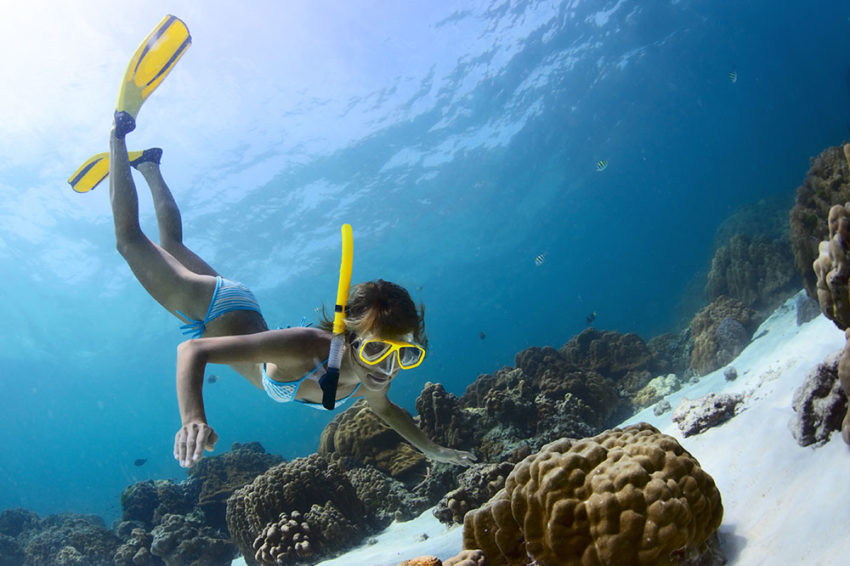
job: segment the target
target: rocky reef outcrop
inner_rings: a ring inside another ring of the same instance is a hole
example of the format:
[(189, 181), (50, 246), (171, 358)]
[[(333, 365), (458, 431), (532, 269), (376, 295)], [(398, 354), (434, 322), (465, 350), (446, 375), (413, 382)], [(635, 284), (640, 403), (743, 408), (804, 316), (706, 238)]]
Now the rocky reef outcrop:
[(759, 314), (758, 318), (762, 319), (800, 288), (801, 278), (794, 266), (794, 258), (788, 241), (784, 239), (773, 239), (760, 235), (752, 236), (737, 234), (725, 245), (719, 248), (713, 258), (705, 290), (707, 299), (712, 302), (722, 296), (728, 296), (736, 299)]
[(692, 320), (690, 326), (694, 342), (691, 354), (691, 366), (697, 374), (704, 375), (725, 365), (734, 359), (748, 343), (756, 326), (756, 313), (740, 301), (731, 297), (721, 296), (703, 309)]
[(792, 403), (795, 415), (789, 424), (792, 434), (801, 446), (820, 445), (828, 441), (832, 432), (840, 430), (845, 415), (848, 409), (848, 397), (841, 385), (838, 374), (838, 368), (841, 352), (831, 355), (822, 363), (808, 373), (804, 382), (794, 393)]
[(842, 205), (850, 201), (850, 159), (846, 145), (838, 147), (829, 147), (812, 159), (810, 168), (802, 184), (796, 191), (796, 202), (790, 213), (791, 243), (796, 267), (802, 276), (807, 293), (812, 297), (816, 297), (817, 278), (812, 269), (812, 265), (819, 255), (819, 242), (831, 239), (828, 223), (829, 210), (836, 204)]

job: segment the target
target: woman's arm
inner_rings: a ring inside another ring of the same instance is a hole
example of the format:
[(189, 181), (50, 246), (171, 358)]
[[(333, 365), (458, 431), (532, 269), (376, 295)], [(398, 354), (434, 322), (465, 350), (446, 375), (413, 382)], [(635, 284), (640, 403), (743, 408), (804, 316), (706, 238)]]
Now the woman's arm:
[(459, 465), (468, 466), (476, 461), (476, 457), (470, 452), (456, 450), (441, 446), (432, 441), (416, 424), (411, 417), (405, 410), (391, 402), (387, 397), (386, 389), (378, 392), (366, 391), (364, 395), (372, 411), (379, 416), (382, 420), (423, 453), (427, 458), (440, 462), (444, 462)]
[(205, 368), (208, 363), (218, 363), (225, 364), (243, 362), (279, 361), (297, 357), (317, 341), (317, 335), (304, 329), (268, 331), (255, 334), (206, 338), (185, 341), (178, 346), (176, 380), (178, 402), (182, 426), (175, 436), (174, 455), (182, 467), (190, 467), (202, 457), (204, 450), (212, 451), (218, 439), (217, 433), (207, 424), (202, 392)]
[(203, 349), (197, 347), (196, 341), (191, 340), (179, 344), (177, 352), (177, 396), (182, 426), (175, 436), (174, 455), (182, 467), (190, 467), (202, 457), (204, 450), (212, 451), (218, 439), (217, 433), (207, 424), (202, 394), (203, 380), (207, 357)]

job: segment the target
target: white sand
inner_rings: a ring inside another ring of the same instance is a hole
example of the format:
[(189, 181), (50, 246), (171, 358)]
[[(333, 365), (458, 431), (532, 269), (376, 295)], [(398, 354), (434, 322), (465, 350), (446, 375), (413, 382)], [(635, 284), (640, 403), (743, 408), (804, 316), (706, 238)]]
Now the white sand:
[[(844, 344), (844, 334), (822, 316), (798, 328), (793, 298), (775, 312), (756, 333), (768, 332), (753, 342), (731, 365), (738, 370), (738, 380), (726, 382), (722, 369), (667, 397), (674, 409), (683, 396), (693, 399), (710, 392), (740, 392), (747, 393), (746, 410), (728, 422), (696, 436), (683, 439), (669, 412), (657, 418), (649, 408), (622, 424), (646, 421), (678, 439), (716, 480), (725, 507), (720, 533), (729, 565), (754, 566), (762, 564), (812, 566), (850, 564), (850, 539), (843, 530), (850, 524), (850, 494), (845, 483), (850, 475), (850, 452), (838, 434), (833, 434), (829, 442), (818, 448), (801, 448), (794, 440), (787, 425), (794, 415), (791, 403), (793, 392), (803, 381), (807, 373)], [(324, 566), (394, 566), (405, 559), (430, 553), (444, 559), (461, 551), (462, 530), (459, 526), (448, 529), (437, 521), (429, 510), (413, 521), (392, 524), (369, 545), (359, 547), (338, 558), (320, 563)], [(233, 565), (246, 566), (241, 557)]]

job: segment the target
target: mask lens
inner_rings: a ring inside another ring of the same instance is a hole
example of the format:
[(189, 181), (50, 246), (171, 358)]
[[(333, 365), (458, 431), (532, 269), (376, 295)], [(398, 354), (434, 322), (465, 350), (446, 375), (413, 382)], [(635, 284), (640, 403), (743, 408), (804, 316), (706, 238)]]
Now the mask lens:
[(400, 366), (404, 368), (414, 365), (422, 358), (422, 350), (415, 347), (402, 347), (398, 350)]
[(367, 361), (372, 362), (377, 360), (388, 351), (388, 349), (392, 346), (384, 342), (376, 341), (371, 341), (364, 344), (361, 350), (361, 356)]

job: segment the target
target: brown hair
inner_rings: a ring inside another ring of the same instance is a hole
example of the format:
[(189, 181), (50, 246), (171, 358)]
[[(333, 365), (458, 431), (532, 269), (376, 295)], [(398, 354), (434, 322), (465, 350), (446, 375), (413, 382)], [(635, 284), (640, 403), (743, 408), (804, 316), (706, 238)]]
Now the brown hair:
[[(420, 304), (417, 308), (406, 289), (394, 283), (379, 279), (358, 284), (352, 288), (346, 310), (345, 324), (347, 330), (359, 335), (370, 333), (393, 340), (412, 332), (414, 341), (427, 349), (427, 337), (424, 324), (424, 305)], [(333, 320), (323, 306), (319, 328), (331, 332), (333, 327)]]

